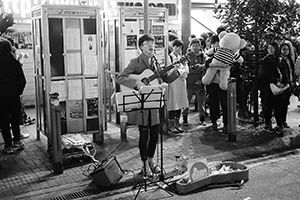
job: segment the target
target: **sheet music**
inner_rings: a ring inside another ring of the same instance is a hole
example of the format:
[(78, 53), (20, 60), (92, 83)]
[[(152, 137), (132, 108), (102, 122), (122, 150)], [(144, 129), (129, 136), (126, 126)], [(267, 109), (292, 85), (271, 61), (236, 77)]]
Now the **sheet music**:
[[(164, 104), (164, 100), (163, 96), (165, 91), (165, 88), (161, 85), (156, 85), (154, 86), (145, 86), (141, 87), (139, 91), (134, 90), (130, 90), (116, 93), (116, 102), (118, 111), (128, 111), (141, 109), (143, 103), (144, 105), (143, 104), (144, 109), (150, 109), (161, 108)], [(143, 94), (144, 102), (141, 102), (142, 98)]]

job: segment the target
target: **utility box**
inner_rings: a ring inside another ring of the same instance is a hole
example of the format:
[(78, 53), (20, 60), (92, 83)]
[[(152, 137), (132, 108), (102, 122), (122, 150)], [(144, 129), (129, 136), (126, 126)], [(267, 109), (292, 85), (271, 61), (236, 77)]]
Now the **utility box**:
[[(145, 33), (144, 26), (144, 11), (143, 7), (137, 7), (133, 6), (128, 7), (120, 7), (113, 9), (104, 10), (103, 14), (104, 24), (104, 42), (106, 74), (105, 79), (106, 90), (105, 91), (105, 97), (107, 108), (106, 121), (116, 125), (120, 125), (120, 113), (116, 113), (116, 107), (114, 107), (114, 100), (113, 96), (115, 93), (120, 91), (120, 85), (115, 83), (115, 76), (123, 70), (127, 66), (131, 59), (137, 57), (141, 52), (138, 46), (138, 39)], [(168, 11), (166, 8), (158, 7), (149, 7), (148, 12), (148, 20), (149, 28), (148, 33), (154, 36), (155, 40), (155, 55), (158, 61), (161, 66), (166, 66), (168, 51)]]
[(34, 71), (36, 99), (37, 134), (43, 133), (47, 136), (52, 133), (50, 112), (49, 93), (59, 93), (61, 130), (61, 134), (74, 133), (92, 133), (97, 142), (103, 142), (103, 107), (103, 56), (101, 37), (102, 20), (99, 7), (51, 5), (44, 4), (32, 9), (32, 22), (34, 65)]

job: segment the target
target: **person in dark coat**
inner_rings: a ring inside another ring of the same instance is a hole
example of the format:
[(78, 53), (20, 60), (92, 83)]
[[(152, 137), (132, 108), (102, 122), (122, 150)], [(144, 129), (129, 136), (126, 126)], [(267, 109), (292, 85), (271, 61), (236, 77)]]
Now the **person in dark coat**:
[[(4, 39), (0, 40), (0, 61), (1, 65), (0, 70), (0, 123), (0, 127), (5, 144), (3, 152), (9, 154), (13, 153), (18, 150), (24, 148), (24, 144), (20, 140), (20, 130), (13, 131), (13, 140), (10, 131), (10, 123), (15, 125), (19, 123), (20, 103), (20, 95), (22, 94), (26, 84), (26, 80), (22, 69), (19, 62), (17, 61), (12, 53), (12, 47), (10, 42)], [(14, 126), (14, 128), (20, 129), (20, 126)]]
[[(141, 159), (143, 163), (142, 172), (146, 175), (151, 175), (150, 172), (155, 173), (159, 173), (160, 169), (155, 165), (153, 159), (155, 152), (156, 146), (158, 139), (158, 135), (160, 131), (160, 125), (161, 121), (159, 118), (159, 109), (148, 109), (141, 112), (140, 110), (128, 112), (128, 123), (138, 125), (139, 133), (139, 148)], [(138, 57), (131, 59), (129, 64), (127, 66), (118, 76), (116, 81), (120, 84), (129, 88), (138, 90), (145, 85), (142, 81), (134, 78), (129, 75), (139, 75), (145, 71), (145, 70), (149, 69), (155, 73), (157, 73), (161, 70), (154, 55), (154, 49), (155, 45), (153, 35), (145, 34), (140, 37), (138, 41), (138, 45), (142, 52)], [(173, 70), (162, 76), (160, 76), (159, 80), (164, 82), (169, 83), (177, 79), (181, 75), (175, 67)]]
[(282, 128), (284, 124), (286, 114), (285, 114), (287, 106), (289, 101), (287, 97), (289, 96), (289, 90), (288, 90), (281, 94), (277, 95), (273, 94), (270, 87), (270, 83), (273, 83), (279, 87), (284, 87), (288, 84), (288, 80), (287, 73), (286, 69), (281, 63), (282, 58), (279, 57), (280, 53), (278, 45), (276, 42), (273, 42), (268, 45), (268, 54), (264, 57), (263, 62), (263, 82), (261, 83), (263, 95), (263, 111), (265, 123), (265, 130), (273, 132), (272, 124), (271, 120), (273, 111), (275, 116), (276, 122), (277, 123), (276, 132), (279, 136), (283, 136)]

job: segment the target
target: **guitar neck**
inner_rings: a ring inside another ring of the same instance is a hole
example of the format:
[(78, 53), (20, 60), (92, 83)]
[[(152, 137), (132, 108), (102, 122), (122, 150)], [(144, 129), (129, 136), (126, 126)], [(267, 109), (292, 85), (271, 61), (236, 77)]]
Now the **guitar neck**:
[(174, 65), (171, 65), (167, 67), (162, 69), (161, 71), (157, 72), (156, 72), (152, 75), (149, 77), (148, 78), (150, 82), (162, 75), (166, 73), (168, 71), (175, 67)]
[(180, 58), (181, 59), (168, 66), (159, 71), (154, 72), (154, 74), (149, 77), (148, 78), (148, 79), (150, 82), (166, 73), (168, 71), (175, 67), (176, 64), (183, 63), (189, 59), (188, 57), (184, 56)]

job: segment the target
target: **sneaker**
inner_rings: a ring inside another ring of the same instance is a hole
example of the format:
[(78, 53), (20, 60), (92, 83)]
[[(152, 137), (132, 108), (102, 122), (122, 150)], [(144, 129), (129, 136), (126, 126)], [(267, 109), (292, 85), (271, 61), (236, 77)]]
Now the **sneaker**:
[(26, 133), (22, 133), (21, 131), (20, 136), (20, 140), (26, 139), (30, 137), (30, 134)]
[(183, 133), (185, 131), (179, 126), (175, 126), (175, 130), (176, 129), (178, 133)]
[(283, 128), (290, 128), (290, 127), (285, 121), (283, 124)]
[(168, 132), (171, 133), (179, 133), (179, 131), (174, 127), (169, 127)]
[(27, 126), (35, 123), (35, 119), (28, 116), (24, 121), (24, 125)]
[(19, 141), (15, 141), (13, 144), (13, 148), (15, 148), (17, 150), (21, 150), (25, 148), (25, 144), (23, 142)]
[(200, 125), (205, 126), (208, 124), (204, 121), (200, 121)]
[(280, 137), (283, 137), (284, 136), (283, 127), (275, 127), (274, 131), (275, 129), (275, 134)]
[(16, 150), (12, 147), (8, 147), (3, 149), (3, 153), (8, 154), (12, 154), (16, 152)]
[(265, 131), (270, 133), (275, 131), (274, 130), (271, 125), (265, 125), (264, 130)]

